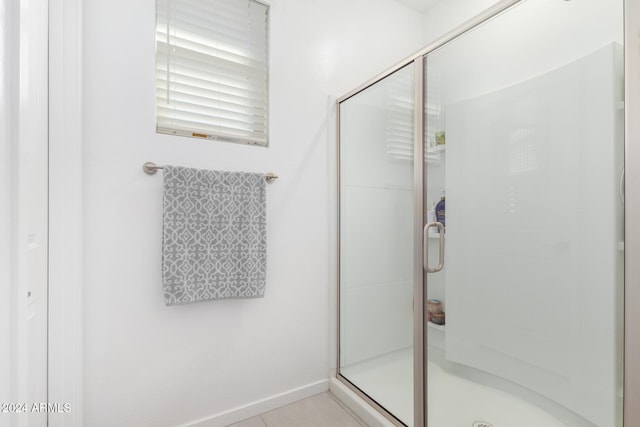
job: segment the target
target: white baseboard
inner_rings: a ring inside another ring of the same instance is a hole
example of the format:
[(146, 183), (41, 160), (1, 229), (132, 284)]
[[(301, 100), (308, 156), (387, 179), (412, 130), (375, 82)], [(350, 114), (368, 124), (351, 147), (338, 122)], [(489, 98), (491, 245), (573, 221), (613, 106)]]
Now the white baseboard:
[(329, 390), (329, 380), (321, 380), (310, 384), (275, 395), (241, 406), (198, 420), (190, 422), (180, 427), (225, 427), (238, 422), (306, 398)]

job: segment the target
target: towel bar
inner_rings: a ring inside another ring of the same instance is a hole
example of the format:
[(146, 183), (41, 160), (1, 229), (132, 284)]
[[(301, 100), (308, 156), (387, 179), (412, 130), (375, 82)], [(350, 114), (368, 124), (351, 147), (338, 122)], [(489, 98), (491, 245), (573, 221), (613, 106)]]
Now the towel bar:
[[(157, 166), (155, 163), (151, 162), (147, 162), (143, 164), (143, 171), (148, 174), (151, 175), (155, 174), (157, 171), (163, 169), (163, 167), (161, 166)], [(279, 177), (275, 174), (270, 172), (265, 174), (265, 178), (268, 184), (274, 181)]]

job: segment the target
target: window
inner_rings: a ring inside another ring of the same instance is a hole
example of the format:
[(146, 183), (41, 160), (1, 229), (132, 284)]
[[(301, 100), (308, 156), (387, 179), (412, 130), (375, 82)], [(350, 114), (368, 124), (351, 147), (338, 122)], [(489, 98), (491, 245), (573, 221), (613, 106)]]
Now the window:
[(161, 133), (238, 142), (264, 146), (268, 145), (268, 28), (269, 6), (254, 0), (157, 0), (156, 49), (156, 97), (157, 131)]
[(386, 136), (387, 154), (390, 158), (398, 160), (413, 160), (414, 148), (414, 75), (410, 72), (413, 68), (408, 68), (394, 74), (394, 78), (390, 79), (386, 87), (386, 106), (385, 110), (386, 114)]

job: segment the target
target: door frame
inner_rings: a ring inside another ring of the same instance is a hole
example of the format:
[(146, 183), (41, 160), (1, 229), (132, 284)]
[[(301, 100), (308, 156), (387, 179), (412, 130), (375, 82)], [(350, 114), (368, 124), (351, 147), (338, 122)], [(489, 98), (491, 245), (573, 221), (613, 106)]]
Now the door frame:
[(82, 22), (82, 0), (48, 0), (49, 6), (49, 278), (49, 335), (48, 399), (50, 403), (68, 404), (72, 407), (70, 413), (50, 413), (48, 425), (52, 427), (83, 427), (83, 215), (83, 135)]
[(640, 115), (640, 3), (636, 0), (625, 0), (624, 6), (625, 14), (625, 176), (625, 274), (624, 353), (624, 405), (623, 418), (625, 427), (640, 425), (640, 390), (640, 263), (634, 261), (640, 254), (640, 181), (640, 123), (637, 119)]
[(28, 406), (47, 401), (48, 363), (47, 359), (48, 285), (48, 135), (47, 12), (47, 3), (15, 0), (3, 2), (4, 73), (4, 93), (3, 162), (4, 190), (6, 202), (2, 215), (7, 224), (4, 244), (6, 249), (5, 272), (6, 285), (2, 285), (3, 297), (7, 309), (4, 313), (4, 343), (8, 343), (0, 374), (3, 378), (3, 393), (8, 393), (9, 403), (23, 405), (21, 410), (2, 414), (1, 421), (20, 426), (46, 423), (47, 415)]
[[(342, 374), (340, 361), (341, 347), (341, 335), (340, 326), (341, 322), (340, 261), (340, 232), (341, 228), (340, 213), (341, 187), (340, 167), (341, 163), (340, 148), (340, 119), (341, 103), (363, 91), (383, 79), (405, 67), (413, 66), (414, 90), (414, 102), (418, 105), (417, 101), (422, 100), (422, 78), (417, 78), (422, 76), (422, 57), (418, 57), (408, 61), (403, 61), (402, 66), (396, 67), (346, 95), (336, 100), (336, 193), (337, 207), (336, 226), (336, 260), (337, 308), (336, 313), (337, 317), (336, 371), (336, 378), (344, 385), (361, 399), (365, 401), (389, 422), (395, 426), (401, 427), (405, 425), (397, 417), (387, 410)], [(422, 214), (422, 191), (423, 185), (422, 180), (424, 166), (418, 162), (414, 162), (414, 171), (413, 175), (415, 216), (419, 217), (421, 225)], [(422, 292), (423, 287), (422, 262), (419, 266), (414, 269), (414, 302), (413, 306), (415, 322), (416, 312), (422, 310), (420, 305), (415, 302), (420, 300), (415, 294)], [(422, 328), (418, 331), (414, 328), (413, 332), (414, 358), (414, 369), (422, 369), (422, 365), (416, 362), (415, 354), (416, 340), (422, 340)], [(414, 134), (417, 135), (418, 131), (422, 132), (422, 119), (419, 115), (419, 109), (415, 109), (414, 116)], [(423, 149), (422, 144), (416, 144), (414, 139), (414, 158), (422, 158)], [(421, 242), (414, 238), (414, 255), (417, 248), (421, 248)]]

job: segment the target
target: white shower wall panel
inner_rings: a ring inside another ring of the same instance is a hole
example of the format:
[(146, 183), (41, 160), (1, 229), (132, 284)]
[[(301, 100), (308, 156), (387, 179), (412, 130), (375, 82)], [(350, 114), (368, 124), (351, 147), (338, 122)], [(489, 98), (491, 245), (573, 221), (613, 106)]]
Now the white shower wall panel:
[(340, 161), (343, 166), (340, 173), (341, 186), (351, 187), (370, 188), (401, 189), (411, 190), (413, 182), (413, 164), (411, 160), (400, 160), (388, 155), (386, 123), (388, 103), (386, 87), (373, 86), (341, 105), (341, 140), (347, 142), (341, 145)]
[(343, 229), (342, 237), (343, 253), (342, 274), (343, 285), (347, 289), (384, 283), (412, 281), (412, 270), (413, 258), (411, 249), (413, 239), (411, 226), (413, 207), (413, 194), (412, 190), (398, 189), (358, 187), (347, 187), (343, 193), (343, 222), (349, 226)]
[(410, 346), (412, 338), (411, 324), (412, 320), (412, 281), (384, 283), (348, 289), (343, 294), (343, 303), (352, 309), (345, 312), (341, 320), (345, 323), (342, 339), (349, 344), (343, 346), (342, 358), (345, 370), (357, 363), (376, 358)]
[(413, 191), (406, 189), (355, 187), (348, 187), (343, 190), (343, 211), (342, 220), (343, 228), (341, 245), (342, 271), (341, 322), (343, 326), (341, 338), (342, 364), (348, 365), (382, 355), (412, 345), (412, 322), (413, 282), (411, 274), (413, 261), (412, 250), (412, 233)]
[[(496, 18), (455, 40), (455, 49), (443, 48), (431, 53), (427, 59), (428, 102), (443, 105), (465, 100), (525, 81), (588, 55), (613, 42), (623, 44), (622, 23), (622, 2), (609, 2), (596, 0), (560, 3), (556, 0), (538, 0), (534, 2), (523, 2), (501, 15), (504, 19)], [(459, 24), (483, 9), (476, 9), (478, 5), (496, 3), (490, 0), (467, 1), (463, 0), (448, 0), (439, 3), (424, 16), (430, 26), (425, 28), (428, 43), (441, 34), (431, 32), (440, 26), (435, 21)], [(521, 29), (530, 27), (532, 22), (538, 22), (545, 29), (534, 34)], [(590, 31), (583, 31), (588, 24)], [(446, 61), (446, 67), (441, 66)]]
[(621, 108), (620, 46), (611, 45), (579, 60), (519, 84), (446, 106), (447, 164), (447, 324), (446, 359), (472, 366), (511, 380), (556, 401), (598, 425), (615, 425), (619, 359), (615, 339), (620, 330), (620, 315), (617, 304), (621, 282), (618, 220), (622, 207), (617, 190), (622, 164), (622, 141), (617, 139)]
[[(398, 92), (383, 81), (341, 105), (341, 222), (340, 262), (341, 276), (341, 362), (344, 367), (410, 346), (412, 342), (413, 242), (412, 231), (414, 206), (412, 159), (400, 159), (389, 152), (388, 113)], [(411, 83), (412, 74), (409, 68), (390, 78), (397, 82)]]

